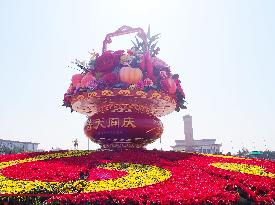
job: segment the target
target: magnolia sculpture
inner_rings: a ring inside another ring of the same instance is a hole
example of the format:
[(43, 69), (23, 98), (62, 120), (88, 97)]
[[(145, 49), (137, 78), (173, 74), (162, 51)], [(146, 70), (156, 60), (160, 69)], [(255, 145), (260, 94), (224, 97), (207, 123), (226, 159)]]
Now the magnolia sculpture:
[[(159, 38), (159, 34), (150, 37), (150, 27), (147, 34), (140, 28), (132, 28), (127, 26), (123, 26), (113, 33), (108, 34), (103, 43), (102, 55), (92, 52), (88, 63), (76, 60), (74, 63), (82, 70), (81, 74), (73, 75), (71, 84), (67, 92), (64, 96), (64, 105), (80, 113), (87, 115), (88, 119), (84, 127), (85, 134), (93, 141), (101, 145), (101, 149), (141, 148), (159, 138), (163, 131), (163, 126), (158, 117), (171, 113), (172, 111), (186, 108), (185, 105), (185, 96), (180, 83), (179, 76), (172, 74), (168, 65), (163, 61), (156, 57), (160, 49), (156, 45), (155, 41)], [(126, 52), (120, 50), (115, 52), (107, 50), (107, 44), (112, 42), (111, 37), (132, 33), (137, 31), (136, 41), (131, 49)]]

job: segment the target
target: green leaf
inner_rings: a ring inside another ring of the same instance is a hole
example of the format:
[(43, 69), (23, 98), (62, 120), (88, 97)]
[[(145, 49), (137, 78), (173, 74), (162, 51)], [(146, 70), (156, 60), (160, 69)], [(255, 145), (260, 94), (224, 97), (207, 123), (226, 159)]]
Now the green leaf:
[(158, 42), (158, 41), (152, 45), (151, 48), (152, 52), (154, 50)]
[(114, 73), (118, 73), (120, 71), (120, 67), (118, 66), (116, 66), (113, 70)]
[(150, 89), (150, 87), (146, 86), (148, 87), (144, 87), (143, 91), (146, 92), (148, 92)]
[(142, 44), (141, 47), (143, 52), (145, 53), (146, 52), (145, 48), (145, 44)]
[(152, 41), (151, 40), (148, 42), (148, 46), (151, 47), (151, 44), (154, 43), (154, 42), (156, 39)]
[(147, 34), (147, 38), (150, 39), (150, 25), (149, 23)]
[(160, 37), (161, 33), (154, 35), (150, 38), (152, 39), (156, 39)]
[(155, 34), (157, 35), (152, 36), (149, 40), (148, 44), (150, 44), (156, 40), (160, 37), (160, 34)]
[(141, 44), (138, 39), (136, 35), (135, 38), (138, 46), (138, 48)]
[(133, 46), (137, 48), (138, 47), (134, 41), (132, 39), (131, 42), (135, 45)]

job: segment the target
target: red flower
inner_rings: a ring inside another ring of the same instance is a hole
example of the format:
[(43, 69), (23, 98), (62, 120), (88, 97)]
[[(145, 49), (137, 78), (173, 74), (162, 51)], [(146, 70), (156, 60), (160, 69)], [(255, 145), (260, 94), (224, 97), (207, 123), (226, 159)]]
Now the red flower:
[(133, 55), (133, 51), (131, 50), (127, 50), (127, 52), (129, 55)]
[(180, 80), (178, 79), (174, 79), (174, 83), (175, 82), (177, 86), (180, 85)]
[(95, 70), (101, 72), (105, 72), (112, 71), (113, 68), (119, 65), (120, 61), (120, 56), (125, 52), (121, 50), (120, 50), (113, 53), (110, 51), (106, 51), (100, 56), (96, 59), (95, 68)]
[(115, 51), (113, 54), (115, 58), (115, 64), (118, 65), (120, 61), (120, 57), (124, 54), (124, 50), (117, 50), (119, 51)]
[(118, 75), (117, 74), (112, 72), (113, 73), (108, 73), (102, 76), (101, 79), (103, 83), (104, 84), (109, 85), (113, 85), (119, 81)]
[(71, 102), (71, 97), (69, 96), (65, 93), (64, 95), (63, 102), (66, 104), (70, 104)]

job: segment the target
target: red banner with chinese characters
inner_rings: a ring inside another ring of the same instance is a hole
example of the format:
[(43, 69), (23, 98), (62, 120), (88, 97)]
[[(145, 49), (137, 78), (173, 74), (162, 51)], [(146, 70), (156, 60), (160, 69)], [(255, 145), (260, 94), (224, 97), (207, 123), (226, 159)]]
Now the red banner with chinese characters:
[(100, 113), (96, 114), (88, 118), (84, 128), (85, 134), (93, 141), (99, 144), (104, 148), (140, 148), (154, 141), (160, 137), (163, 131), (163, 126), (160, 120), (156, 117), (145, 113), (141, 113), (124, 110), (125, 111), (117, 112), (108, 111), (110, 112)]

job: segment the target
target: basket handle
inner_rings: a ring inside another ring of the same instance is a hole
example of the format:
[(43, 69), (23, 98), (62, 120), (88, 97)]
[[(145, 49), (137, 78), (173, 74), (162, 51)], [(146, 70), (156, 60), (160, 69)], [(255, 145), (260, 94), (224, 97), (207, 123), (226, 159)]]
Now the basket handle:
[(125, 26), (120, 27), (119, 29), (112, 33), (107, 34), (104, 41), (103, 42), (102, 54), (103, 53), (107, 50), (107, 44), (110, 44), (112, 41), (111, 37), (113, 37), (128, 34), (137, 32), (137, 36), (141, 38), (143, 41), (145, 45), (145, 50), (148, 51), (147, 38), (147, 37), (143, 29), (139, 27), (138, 28), (134, 28), (127, 26), (123, 25)]

